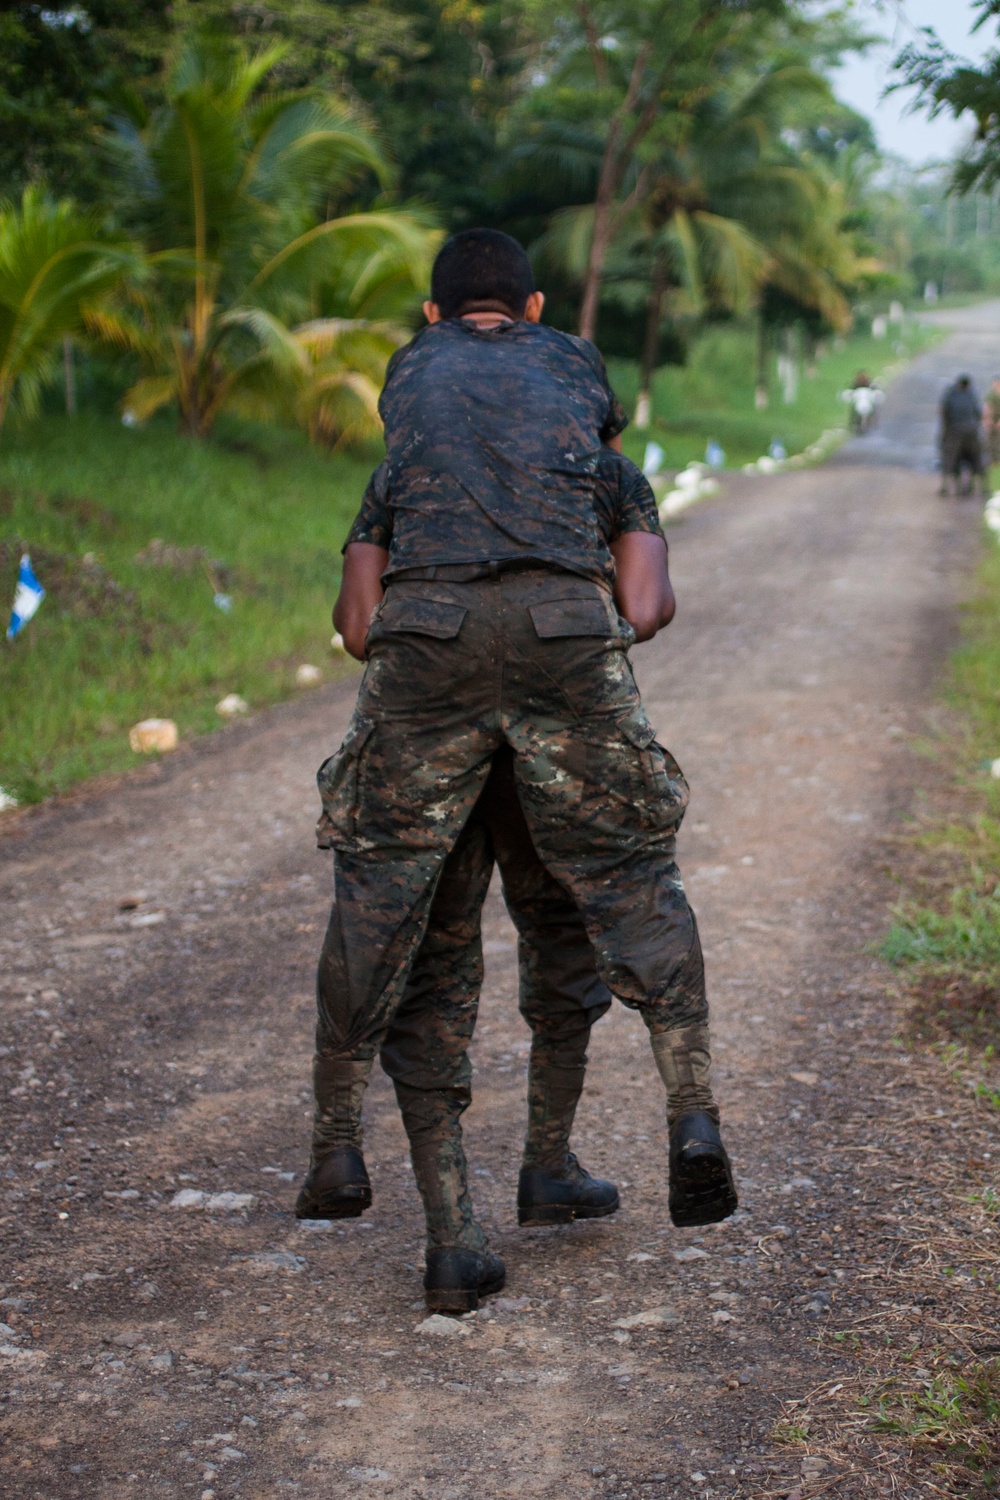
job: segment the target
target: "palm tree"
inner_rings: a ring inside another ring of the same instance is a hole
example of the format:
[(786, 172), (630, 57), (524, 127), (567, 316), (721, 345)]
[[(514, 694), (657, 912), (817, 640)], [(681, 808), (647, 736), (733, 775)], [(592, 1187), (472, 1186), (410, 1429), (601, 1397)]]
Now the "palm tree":
[[(330, 216), (363, 175), (387, 184), (390, 170), (374, 134), (340, 101), (314, 91), (264, 93), (263, 85), (282, 53), (275, 47), (253, 57), (229, 43), (203, 36), (188, 40), (167, 77), (165, 104), (149, 118), (119, 122), (114, 144), (122, 169), (125, 201), (136, 205), (135, 224), (147, 243), (149, 279), (101, 321), (104, 335), (141, 353), (148, 371), (125, 396), (125, 406), (141, 420), (168, 403), (177, 403), (182, 430), (204, 437), (224, 409), (261, 411), (269, 399), (280, 409), (307, 380), (313, 356), (293, 327), (315, 315), (318, 289), (337, 274), (339, 264), (390, 263), (417, 285), (425, 276), (433, 239), (422, 216), (384, 209)], [(385, 341), (380, 329), (359, 327), (345, 350), (360, 360), (359, 374), (371, 373), (373, 352)]]
[[(641, 208), (632, 249), (646, 294), (645, 330), (639, 364), (639, 388), (635, 417), (637, 427), (648, 427), (651, 417), (651, 390), (664, 322), (672, 319), (682, 295), (687, 313), (700, 314), (711, 308), (741, 315), (750, 307), (767, 258), (765, 248), (739, 222), (712, 211), (698, 193), (677, 193), (678, 181), (664, 174)], [(613, 275), (615, 262), (611, 258), (608, 272)], [(613, 281), (609, 289), (609, 301), (614, 295)]]
[(128, 247), (108, 241), (92, 218), (79, 212), (70, 201), (52, 201), (37, 188), (26, 189), (19, 205), (0, 203), (0, 429), (12, 404), (28, 415), (36, 411), (42, 387), (55, 373), (63, 339), (83, 333), (113, 287), (138, 263)]
[(768, 312), (779, 306), (797, 322), (843, 331), (852, 318), (847, 294), (875, 264), (858, 257), (852, 235), (845, 230), (846, 208), (844, 188), (822, 162), (801, 151), (782, 133), (789, 105), (801, 100), (832, 101), (828, 83), (808, 68), (797, 65), (772, 68), (728, 100), (720, 99), (701, 123), (697, 146), (706, 189), (719, 211), (740, 222), (766, 252), (757, 286), (758, 326), (756, 405), (767, 405), (766, 365), (769, 333)]

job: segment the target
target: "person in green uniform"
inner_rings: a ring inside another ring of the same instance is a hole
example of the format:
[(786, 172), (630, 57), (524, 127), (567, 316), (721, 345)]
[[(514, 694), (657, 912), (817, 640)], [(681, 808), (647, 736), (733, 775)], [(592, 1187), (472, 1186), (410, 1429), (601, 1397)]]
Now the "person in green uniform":
[[(646, 720), (626, 655), (635, 639), (649, 639), (674, 612), (662, 535), (651, 527), (607, 539), (596, 503), (608, 450), (625, 424), (596, 348), (543, 325), (529, 261), (515, 241), (494, 231), (470, 231), (447, 242), (435, 263), (428, 326), (391, 362), (381, 404), (388, 454), (376, 486), (393, 519), (389, 546), (356, 540), (345, 555), (345, 585), (357, 600), (381, 597), (362, 645), (369, 661), (342, 749), (321, 767), (321, 841), (335, 849), (335, 900), (319, 966), (314, 1152), (297, 1211), (331, 1217), (365, 1199), (367, 1180), (361, 1153), (360, 1098), (375, 1054), (390, 1036), (445, 871), (501, 752), (509, 758), (516, 797), (541, 865), (572, 898), (590, 941), (597, 973), (608, 990), (642, 1013), (668, 1095), (671, 1215), (680, 1224), (710, 1223), (734, 1211), (736, 1194), (711, 1092), (704, 974), (697, 929), (674, 859), (675, 836), (688, 796), (683, 775)], [(503, 1284), (503, 1262), (488, 1252), (471, 1210), (452, 1214), (448, 1243), (429, 1243), (425, 1284), (429, 1305), (456, 1312)]]

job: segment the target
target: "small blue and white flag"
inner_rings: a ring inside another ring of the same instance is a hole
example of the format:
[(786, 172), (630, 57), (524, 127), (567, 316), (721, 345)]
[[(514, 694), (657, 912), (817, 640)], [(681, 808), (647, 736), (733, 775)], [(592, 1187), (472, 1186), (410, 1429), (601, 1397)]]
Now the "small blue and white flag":
[(6, 634), (7, 640), (12, 640), (36, 612), (45, 595), (45, 591), (33, 571), (29, 556), (25, 553), (21, 558), (18, 578), (10, 621)]
[(649, 441), (646, 445), (642, 466), (643, 473), (647, 478), (654, 477), (661, 471), (666, 457), (665, 451), (662, 446), (654, 441)]
[(714, 439), (710, 439), (706, 446), (705, 461), (712, 469), (720, 469), (724, 467), (726, 455), (720, 444)]

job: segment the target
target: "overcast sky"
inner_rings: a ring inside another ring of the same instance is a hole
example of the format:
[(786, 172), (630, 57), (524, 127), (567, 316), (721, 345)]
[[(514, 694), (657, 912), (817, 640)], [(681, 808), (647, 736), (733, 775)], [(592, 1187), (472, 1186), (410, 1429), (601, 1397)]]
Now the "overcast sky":
[(976, 15), (970, 0), (878, 0), (855, 0), (856, 15), (888, 40), (862, 57), (853, 59), (833, 77), (838, 96), (873, 120), (881, 148), (918, 165), (952, 156), (969, 129), (968, 120), (957, 122), (948, 115), (929, 122), (924, 114), (906, 114), (908, 94), (894, 94), (882, 101), (880, 97), (890, 79), (892, 58), (923, 27), (932, 27), (950, 50), (966, 58), (977, 59), (997, 45), (997, 21), (989, 22), (974, 35), (970, 34)]

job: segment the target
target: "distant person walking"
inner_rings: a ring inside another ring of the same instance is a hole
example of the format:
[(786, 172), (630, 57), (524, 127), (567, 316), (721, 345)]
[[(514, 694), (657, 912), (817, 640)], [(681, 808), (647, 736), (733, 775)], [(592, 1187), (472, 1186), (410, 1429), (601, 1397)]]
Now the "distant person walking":
[(970, 492), (972, 485), (963, 480), (961, 471), (966, 470), (972, 480), (977, 478), (984, 493), (986, 489), (986, 480), (981, 428), (983, 409), (969, 376), (962, 374), (946, 392), (941, 403), (940, 457), (941, 463), (941, 495), (948, 494), (948, 478), (953, 478), (956, 494)]

